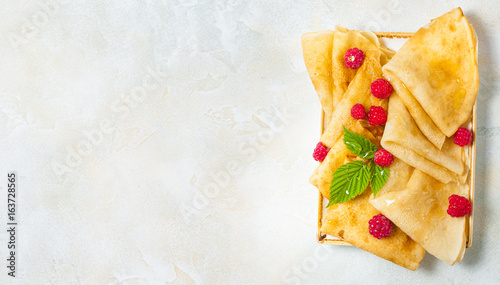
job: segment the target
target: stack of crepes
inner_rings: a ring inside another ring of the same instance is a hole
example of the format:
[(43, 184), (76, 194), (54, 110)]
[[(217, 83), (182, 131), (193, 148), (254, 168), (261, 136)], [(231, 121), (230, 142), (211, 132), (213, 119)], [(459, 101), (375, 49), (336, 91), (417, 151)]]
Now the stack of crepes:
[[(304, 34), (301, 39), (306, 67), (319, 97), (325, 116), (325, 130), (320, 140), (330, 150), (309, 180), (328, 199), (333, 174), (338, 167), (356, 158), (345, 146), (343, 140), (343, 127), (362, 135), (376, 145), (390, 151), (396, 159), (390, 167), (389, 180), (374, 198), (369, 187), (364, 193), (349, 201), (329, 206), (322, 222), (321, 231), (412, 270), (417, 268), (426, 251), (451, 265), (462, 260), (465, 249), (465, 237), (466, 217), (454, 218), (447, 214), (448, 197), (454, 194), (468, 197), (470, 190), (467, 181), (469, 172), (464, 148), (454, 145), (452, 137), (459, 127), (469, 123), (479, 87), (477, 60), (477, 41), (472, 27), (459, 7), (435, 19), (413, 35), (397, 53), (383, 47), (374, 33), (353, 31), (338, 26), (335, 31), (325, 31)], [(357, 103), (367, 106), (381, 106), (387, 110), (388, 118), (385, 127), (371, 126), (364, 120), (356, 120), (351, 117), (350, 110)], [(369, 234), (368, 221), (380, 212), (396, 226), (388, 238), (376, 239)], [(386, 78), (395, 90), (388, 99), (378, 99), (371, 95), (370, 84), (378, 78)], [(359, 69), (350, 69), (344, 66), (344, 54), (353, 47), (364, 51), (365, 58)]]

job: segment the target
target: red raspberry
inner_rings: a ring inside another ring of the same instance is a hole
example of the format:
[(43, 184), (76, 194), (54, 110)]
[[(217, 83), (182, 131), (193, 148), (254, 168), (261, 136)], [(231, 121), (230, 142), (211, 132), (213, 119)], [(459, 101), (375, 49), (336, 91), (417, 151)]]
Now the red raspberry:
[(369, 222), (369, 233), (373, 236), (378, 239), (389, 237), (392, 231), (392, 226), (391, 222), (388, 218), (381, 214), (378, 214), (373, 217)]
[(313, 153), (313, 158), (317, 161), (323, 162), (326, 156), (330, 149), (330, 148), (325, 147), (320, 141), (316, 146)]
[(394, 159), (391, 153), (384, 149), (378, 149), (374, 154), (374, 163), (382, 167), (388, 167), (393, 163)]
[(385, 124), (387, 120), (387, 116), (386, 112), (382, 107), (378, 106), (371, 106), (368, 115), (368, 120), (370, 125), (374, 126), (379, 125), (383, 125)]
[(360, 67), (362, 65), (364, 58), (364, 52), (356, 48), (352, 48), (354, 49), (349, 49), (345, 54), (344, 58), (345, 64), (345, 66), (352, 69), (356, 69)]
[(456, 194), (452, 195), (448, 198), (449, 202), (449, 206), (447, 212), (451, 217), (462, 217), (466, 215), (471, 213), (472, 207), (469, 200), (463, 196), (455, 195)]
[(455, 134), (453, 139), (454, 143), (462, 147), (471, 143), (472, 137), (472, 132), (467, 129), (463, 127), (460, 127)]
[(386, 80), (382, 78), (380, 78), (371, 83), (371, 92), (373, 96), (380, 99), (384, 99), (390, 96), (393, 91), (393, 88), (391, 84)]
[(351, 116), (355, 119), (363, 119), (366, 115), (364, 107), (362, 104), (356, 104), (352, 107), (351, 112)]

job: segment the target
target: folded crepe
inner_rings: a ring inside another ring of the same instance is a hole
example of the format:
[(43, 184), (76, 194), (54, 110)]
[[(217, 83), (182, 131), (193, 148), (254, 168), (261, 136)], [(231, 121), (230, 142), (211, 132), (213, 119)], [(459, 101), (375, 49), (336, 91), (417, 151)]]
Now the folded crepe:
[(365, 60), (354, 78), (345, 94), (344, 98), (338, 105), (330, 123), (322, 136), (319, 140), (327, 147), (331, 148), (325, 159), (316, 169), (310, 178), (311, 184), (315, 185), (326, 198), (329, 198), (329, 189), (333, 174), (337, 168), (344, 164), (348, 160), (355, 157), (345, 146), (343, 140), (343, 126), (349, 130), (361, 134), (379, 147), (381, 136), (377, 137), (384, 130), (380, 127), (371, 127), (363, 120), (357, 120), (353, 119), (350, 113), (352, 106), (358, 103), (362, 104), (367, 109), (371, 106), (381, 106), (387, 110), (387, 99), (380, 100), (371, 95), (370, 88), (370, 83), (382, 76), (380, 60), (381, 50), (369, 50), (365, 52)]
[[(378, 192), (376, 197), (378, 198), (383, 195), (390, 192), (395, 192), (403, 190), (407, 187), (409, 181), (415, 169), (414, 168), (398, 158), (394, 158), (394, 162), (389, 166), (390, 175), (387, 181), (384, 185)], [(369, 202), (373, 199), (373, 195), (372, 195)]]
[(366, 50), (377, 50), (381, 51), (379, 59), (381, 66), (385, 64), (394, 56), (395, 52), (384, 47), (380, 43), (376, 35), (371, 32), (349, 30), (340, 25), (336, 27), (336, 32), (333, 43), (332, 60), (332, 73), (334, 85), (333, 94), (333, 98), (334, 104), (340, 103), (349, 85), (356, 75), (359, 69), (350, 69), (345, 66), (344, 59), (345, 54), (349, 49), (356, 48), (361, 50), (366, 54)]
[(353, 79), (359, 69), (350, 69), (345, 66), (344, 61), (344, 56), (346, 51), (355, 47), (365, 52), (368, 50), (373, 49), (383, 52), (379, 58), (383, 66), (395, 53), (387, 48), (381, 46), (375, 34), (368, 32), (351, 31), (341, 26), (337, 26), (335, 31), (324, 31), (308, 33), (301, 36), (305, 65), (319, 98), (322, 107), (325, 114), (325, 127), (330, 122), (335, 108), (342, 99), (347, 89), (349, 84)]
[(443, 183), (447, 183), (451, 181), (464, 183), (467, 177), (468, 171), (464, 161), (464, 149), (454, 144), (452, 138), (447, 138), (444, 143), (441, 150), (434, 146), (422, 133), (413, 119), (408, 110), (397, 94), (392, 94), (390, 98), (388, 112), (388, 118), (382, 138), (381, 145), (395, 156), (412, 166), (432, 176)]
[(384, 76), (389, 80), (395, 91), (399, 96), (404, 103), (406, 105), (407, 109), (422, 133), (433, 145), (439, 149), (441, 149), (446, 137), (427, 114), (422, 107), (415, 98), (401, 81), (391, 72), (387, 70), (383, 69)]
[[(317, 187), (321, 194), (328, 199), (330, 198), (330, 188), (333, 175), (337, 168), (349, 162), (358, 159), (352, 152), (348, 150), (343, 141), (343, 137), (341, 137), (331, 148), (324, 160), (316, 169), (310, 178), (310, 183)], [(380, 145), (380, 141), (374, 137), (370, 131), (359, 124), (356, 124), (351, 126), (349, 130), (362, 135), (376, 145)]]
[(319, 98), (322, 107), (325, 114), (325, 121), (329, 122), (333, 113), (334, 108), (333, 99), (332, 55), (333, 42), (335, 31), (321, 31), (319, 32), (307, 33), (301, 36), (301, 40), (303, 49), (303, 54), (305, 65)]
[(329, 147), (334, 144), (343, 135), (343, 125), (348, 129), (354, 124), (360, 123), (359, 121), (352, 118), (350, 111), (353, 106), (358, 103), (363, 105), (365, 108), (365, 112), (369, 110), (370, 106), (381, 106), (385, 109), (387, 109), (388, 99), (381, 100), (373, 96), (370, 90), (370, 86), (373, 81), (382, 77), (382, 67), (380, 57), (383, 56), (381, 50), (368, 50), (364, 52), (365, 54), (365, 58), (362, 65), (356, 74), (345, 93), (343, 98), (336, 108), (335, 112), (332, 118), (331, 124), (326, 128), (320, 139), (323, 144)]
[[(371, 95), (370, 88), (370, 83), (382, 76), (380, 58), (382, 52), (378, 50), (366, 50), (365, 59), (349, 86), (342, 100), (338, 105), (334, 113), (330, 124), (321, 139), (324, 144), (331, 148), (326, 157), (310, 178), (310, 182), (317, 187), (324, 197), (330, 198), (330, 185), (333, 175), (337, 168), (349, 161), (359, 159), (346, 148), (343, 139), (343, 126), (352, 131), (362, 135), (379, 147), (382, 130), (378, 127), (370, 127), (365, 120), (354, 120), (349, 113), (353, 105), (357, 103), (363, 104), (367, 108), (373, 105), (387, 107), (387, 99), (381, 100)], [(364, 193), (352, 200), (330, 206), (323, 221), (321, 231), (336, 237), (343, 239), (360, 248), (412, 270), (416, 269), (425, 253), (424, 249), (400, 230), (395, 227), (390, 237), (385, 239), (379, 240), (369, 234), (368, 221), (375, 215), (380, 213), (367, 201), (371, 192), (368, 188)]]
[[(423, 246), (430, 254), (451, 265), (461, 261), (465, 248), (465, 231), (466, 221), (465, 217), (453, 218), (447, 214), (448, 203), (448, 197), (454, 194), (467, 197), (469, 189), (467, 184), (449, 183), (445, 184), (416, 169), (411, 175), (405, 188), (397, 187), (386, 188), (384, 192), (379, 192), (376, 197), (370, 197), (370, 203), (416, 242)], [(408, 173), (403, 165), (395, 166), (403, 170), (403, 176), (407, 177)], [(391, 168), (391, 177), (394, 175)]]
[(479, 84), (477, 61), (477, 41), (472, 27), (464, 16), (461, 8), (456, 8), (434, 20), (427, 26), (422, 28), (409, 39), (383, 69), (385, 75), (398, 92), (422, 133), (440, 150), (445, 135), (449, 137), (453, 135), (459, 127), (467, 121), (471, 115), (473, 106), (476, 100)]
[(390, 236), (382, 239), (377, 239), (369, 234), (369, 220), (380, 212), (372, 206), (368, 201), (371, 191), (367, 189), (364, 193), (352, 200), (340, 204), (336, 204), (329, 207), (322, 223), (321, 232), (340, 238), (347, 241), (353, 245), (406, 268), (412, 270), (416, 270), (425, 254), (425, 250), (419, 244), (414, 241), (400, 229), (394, 226)]

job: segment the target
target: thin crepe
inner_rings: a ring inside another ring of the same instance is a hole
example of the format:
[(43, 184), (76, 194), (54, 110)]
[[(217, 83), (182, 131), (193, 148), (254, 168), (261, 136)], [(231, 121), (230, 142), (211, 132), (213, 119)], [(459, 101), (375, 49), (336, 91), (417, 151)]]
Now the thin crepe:
[(390, 237), (378, 240), (369, 234), (369, 220), (380, 212), (372, 206), (368, 201), (371, 191), (367, 189), (364, 193), (352, 200), (340, 204), (336, 204), (329, 207), (322, 223), (321, 232), (343, 239), (355, 246), (411, 270), (416, 270), (425, 254), (425, 250), (417, 243), (397, 227), (393, 227)]
[(351, 125), (357, 123), (357, 120), (353, 119), (350, 113), (351, 108), (357, 103), (361, 104), (365, 107), (365, 111), (368, 112), (370, 106), (381, 106), (385, 109), (387, 109), (388, 100), (386, 99), (381, 100), (373, 96), (370, 90), (370, 86), (373, 81), (382, 77), (382, 66), (380, 62), (380, 58), (383, 53), (379, 50), (369, 50), (365, 52), (365, 59), (349, 86), (349, 87), (344, 95), (344, 99), (339, 103), (335, 112), (332, 118), (331, 124), (325, 130), (320, 139), (322, 143), (329, 147), (335, 144), (338, 139), (342, 136), (343, 130), (342, 126), (345, 126), (349, 130)]
[(464, 183), (467, 177), (468, 171), (463, 160), (464, 149), (454, 144), (452, 138), (447, 138), (444, 143), (442, 149), (440, 150), (427, 140), (418, 127), (407, 109), (397, 94), (392, 94), (390, 98), (388, 112), (388, 117), (383, 136), (381, 141), (381, 145), (395, 156), (412, 166), (434, 177), (441, 182), (446, 183), (452, 181)]
[(344, 61), (344, 56), (346, 51), (355, 47), (365, 52), (368, 50), (378, 50), (382, 52), (379, 58), (382, 65), (386, 63), (396, 53), (382, 46), (375, 34), (368, 32), (351, 31), (341, 26), (337, 26), (335, 31), (322, 31), (303, 34), (301, 38), (304, 59), (307, 70), (317, 93), (322, 107), (325, 114), (325, 125), (328, 125), (337, 106), (342, 99), (350, 83), (354, 78), (359, 69), (350, 69), (345, 66)]
[[(400, 191), (405, 189), (412, 174), (414, 170), (414, 168), (401, 160), (397, 158), (394, 158), (394, 162), (389, 166), (389, 170), (390, 174), (387, 181), (377, 194), (377, 198), (387, 193)], [(373, 195), (370, 197), (373, 198)]]
[(356, 75), (359, 69), (350, 69), (345, 66), (344, 57), (345, 53), (350, 49), (355, 48), (362, 50), (365, 54), (369, 50), (377, 50), (381, 51), (379, 59), (380, 63), (382, 66), (387, 63), (395, 53), (381, 45), (376, 35), (371, 32), (362, 32), (349, 30), (340, 25), (336, 27), (336, 33), (333, 41), (332, 62), (332, 74), (334, 82), (333, 99), (334, 104), (340, 103), (349, 85)]
[(454, 194), (467, 197), (469, 189), (466, 184), (449, 183), (445, 184), (418, 170), (414, 170), (406, 187), (401, 190), (397, 187), (383, 193), (379, 192), (376, 198), (370, 197), (370, 203), (404, 232), (421, 245), (431, 254), (451, 265), (462, 259), (465, 246), (465, 230), (466, 222), (465, 217), (453, 218), (446, 213), (448, 206), (448, 197)]
[[(331, 148), (324, 160), (316, 169), (310, 178), (310, 183), (317, 187), (324, 197), (328, 199), (330, 198), (330, 188), (333, 175), (337, 168), (348, 162), (356, 160), (356, 156), (350, 151), (346, 147), (343, 141), (343, 137), (340, 137), (337, 141)], [(363, 127), (359, 124), (355, 124), (350, 127), (350, 131), (357, 133), (362, 135), (373, 143), (379, 146), (379, 141), (373, 136), (371, 132)]]
[(381, 77), (381, 67), (379, 58), (382, 53), (378, 50), (368, 50), (364, 62), (348, 89), (343, 100), (339, 104), (334, 114), (330, 124), (322, 136), (320, 140), (323, 144), (331, 149), (328, 153), (325, 159), (316, 169), (310, 178), (311, 184), (315, 185), (326, 198), (329, 198), (329, 189), (333, 174), (337, 168), (344, 164), (349, 155), (354, 156), (345, 146), (343, 140), (343, 126), (349, 130), (360, 134), (373, 142), (374, 144), (379, 145), (379, 139), (375, 136), (379, 130), (378, 128), (364, 128), (362, 120), (356, 120), (352, 118), (350, 111), (353, 105), (357, 103), (363, 104), (367, 110), (369, 106), (381, 106), (387, 109), (387, 99), (380, 100), (371, 95), (370, 88), (370, 83)]
[[(324, 197), (329, 198), (329, 189), (333, 174), (337, 168), (347, 162), (358, 158), (347, 149), (343, 141), (343, 126), (352, 131), (362, 135), (378, 146), (380, 137), (375, 136), (379, 129), (370, 127), (365, 128), (362, 120), (354, 120), (350, 114), (350, 110), (354, 104), (361, 103), (366, 107), (374, 105), (387, 107), (387, 99), (381, 100), (371, 95), (370, 83), (381, 77), (380, 50), (368, 50), (363, 64), (349, 86), (342, 101), (338, 105), (331, 122), (321, 139), (323, 143), (331, 148), (326, 157), (310, 178), (310, 182), (317, 187)], [(368, 221), (375, 215), (380, 213), (367, 201), (371, 191), (369, 187), (364, 193), (349, 201), (331, 206), (327, 209), (327, 213), (322, 224), (321, 231), (336, 237), (343, 239), (360, 248), (411, 270), (416, 270), (426, 251), (395, 226), (389, 238), (379, 240), (371, 236), (368, 229)]]
[(383, 69), (384, 76), (389, 80), (395, 91), (400, 97), (406, 106), (418, 127), (431, 143), (439, 149), (441, 149), (446, 137), (427, 114), (422, 107), (398, 77), (397, 77), (391, 72), (389, 70)]
[(404, 85), (408, 92), (400, 90), (399, 94), (409, 109), (417, 124), (430, 141), (439, 148), (439, 144), (442, 137), (436, 130), (433, 124), (429, 124), (430, 118), (443, 134), (449, 137), (453, 135), (460, 126), (468, 120), (472, 113), (472, 108), (475, 103), (479, 86), (479, 80), (477, 62), (477, 41), (472, 27), (464, 16), (461, 8), (456, 8), (433, 20), (429, 26), (419, 29), (403, 46), (384, 68), (384, 74), (397, 89)]
[(305, 65), (319, 98), (322, 107), (325, 114), (325, 121), (329, 122), (333, 113), (334, 108), (333, 99), (333, 92), (332, 61), (331, 63), (333, 42), (335, 31), (321, 31), (319, 32), (307, 33), (302, 35), (301, 39), (303, 50), (303, 54)]

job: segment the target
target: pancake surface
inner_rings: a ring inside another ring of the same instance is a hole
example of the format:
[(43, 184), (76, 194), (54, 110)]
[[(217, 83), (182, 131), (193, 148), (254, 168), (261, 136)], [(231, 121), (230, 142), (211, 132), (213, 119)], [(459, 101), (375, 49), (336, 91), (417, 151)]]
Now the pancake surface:
[[(406, 105), (411, 102), (418, 102), (422, 109), (412, 114), (418, 126), (423, 127), (429, 116), (442, 133), (448, 137), (452, 136), (461, 125), (466, 122), (471, 115), (473, 106), (476, 100), (479, 86), (479, 79), (477, 63), (477, 42), (472, 27), (468, 22), (460, 8), (456, 8), (438, 18), (434, 19), (428, 27), (423, 27), (408, 40), (387, 65), (384, 66), (384, 73), (391, 82), (399, 80), (405, 85), (409, 92), (401, 92), (400, 96), (413, 96), (415, 101), (408, 97), (403, 99)], [(414, 107), (407, 105), (409, 109)], [(432, 142), (435, 138), (430, 137)]]
[(407, 235), (397, 227), (393, 225), (393, 230), (390, 236), (379, 240), (370, 235), (368, 225), (369, 220), (374, 216), (380, 213), (377, 209), (372, 206), (368, 201), (371, 191), (367, 190), (362, 194), (354, 199), (340, 204), (336, 204), (331, 206), (327, 209), (327, 213), (323, 220), (321, 231), (347, 241), (353, 245), (406, 268), (412, 270), (417, 269), (420, 262), (423, 258), (425, 254), (424, 248), (414, 241)]
[(303, 50), (303, 55), (307, 71), (318, 95), (322, 107), (326, 117), (326, 121), (329, 122), (333, 113), (334, 108), (333, 97), (333, 88), (332, 65), (331, 59), (332, 55), (333, 40), (335, 32), (333, 31), (322, 31), (318, 32), (308, 33), (302, 35), (301, 39)]
[[(360, 103), (366, 106), (382, 106), (385, 110), (387, 106), (387, 99), (380, 100), (372, 96), (370, 89), (371, 83), (382, 76), (381, 55), (381, 50), (368, 50), (364, 61), (349, 85), (344, 97), (337, 107), (330, 123), (321, 138), (322, 143), (331, 148), (325, 159), (314, 172), (310, 179), (311, 183), (317, 187), (324, 197), (330, 198), (330, 186), (333, 174), (338, 167), (350, 161), (359, 159), (346, 148), (343, 139), (343, 126), (352, 131), (362, 135), (380, 148), (380, 140), (383, 128), (368, 126), (364, 120), (356, 120), (351, 117), (350, 110), (354, 104)], [(424, 249), (396, 227), (393, 227), (393, 232), (389, 238), (378, 240), (369, 234), (368, 221), (375, 215), (380, 213), (367, 201), (371, 192), (368, 188), (364, 193), (349, 201), (328, 207), (326, 215), (323, 220), (321, 231), (345, 240), (356, 246), (411, 270), (415, 270), (418, 266), (425, 253)]]
[(445, 184), (416, 169), (412, 174), (406, 187), (402, 190), (393, 190), (378, 194), (376, 198), (371, 197), (370, 203), (387, 217), (414, 240), (424, 247), (428, 252), (443, 261), (451, 265), (457, 261), (461, 260), (465, 246), (465, 233), (466, 217), (454, 218), (448, 215), (446, 211), (448, 207), (448, 197), (454, 194), (467, 197), (469, 189), (466, 184), (449, 183)]
[(388, 118), (381, 143), (384, 148), (400, 159), (412, 166), (434, 177), (438, 180), (445, 183), (452, 181), (464, 183), (467, 177), (468, 170), (462, 157), (464, 149), (454, 144), (452, 138), (446, 139), (441, 150), (437, 148), (431, 143), (427, 139), (421, 132), (407, 109), (397, 94), (393, 94), (390, 98), (388, 112)]
[(324, 31), (308, 33), (301, 36), (301, 40), (305, 65), (319, 98), (322, 107), (325, 113), (325, 125), (328, 125), (337, 106), (342, 100), (349, 85), (359, 70), (347, 68), (344, 63), (344, 56), (347, 50), (354, 48), (359, 48), (365, 52), (368, 50), (376, 50), (381, 51), (380, 60), (383, 65), (396, 53), (382, 46), (375, 34), (369, 32), (351, 31), (341, 26), (337, 26), (335, 31)]
[(367, 106), (377, 105), (387, 109), (387, 99), (382, 100), (378, 99), (371, 95), (370, 90), (370, 83), (382, 76), (380, 60), (381, 51), (375, 50), (368, 50), (366, 54), (365, 60), (356, 75), (345, 94), (344, 98), (339, 104), (333, 116), (331, 121), (320, 140), (323, 144), (331, 149), (328, 153), (325, 159), (316, 169), (310, 179), (311, 184), (315, 185), (326, 198), (329, 198), (329, 189), (332, 176), (336, 169), (345, 163), (348, 156), (354, 156), (345, 146), (343, 140), (343, 126), (352, 131), (361, 134), (378, 146), (380, 138), (375, 137), (380, 129), (372, 127), (373, 133), (362, 125), (360, 120), (353, 119), (350, 113), (352, 106), (357, 103)]

